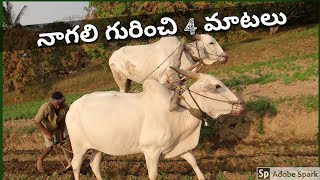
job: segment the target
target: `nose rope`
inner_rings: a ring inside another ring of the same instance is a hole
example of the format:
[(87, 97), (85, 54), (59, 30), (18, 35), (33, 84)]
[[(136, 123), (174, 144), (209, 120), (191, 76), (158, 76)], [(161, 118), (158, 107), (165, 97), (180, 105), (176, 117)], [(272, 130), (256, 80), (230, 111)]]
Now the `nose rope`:
[(188, 91), (203, 97), (206, 98), (217, 101), (224, 102), (231, 104), (234, 103), (220, 93), (215, 90), (215, 92), (216, 92), (220, 95), (226, 99), (227, 99), (227, 101), (223, 100), (221, 100), (209, 97), (198, 93), (193, 91), (188, 88)]
[[(208, 114), (202, 110), (197, 102), (191, 93), (191, 92), (203, 97), (209, 99), (216, 101), (225, 102), (232, 105), (230, 114), (236, 114), (238, 110), (242, 108), (242, 103), (240, 101), (240, 105), (241, 107), (238, 107), (234, 108), (234, 105), (239, 103), (232, 101), (231, 101), (223, 95), (215, 90), (215, 92), (216, 92), (220, 95), (226, 99), (227, 99), (227, 101), (223, 100), (221, 100), (209, 97), (198, 93), (193, 91), (188, 87), (188, 92), (190, 96), (198, 108), (201, 113), (203, 117), (208, 117)], [(183, 108), (187, 109), (191, 112), (193, 108), (187, 102), (184, 97), (181, 97), (181, 99), (183, 99), (190, 108), (189, 109), (182, 106)], [(185, 91), (185, 89), (181, 87), (179, 88)], [(237, 96), (236, 97), (239, 99)]]
[[(209, 49), (213, 52), (214, 52), (216, 51), (213, 51), (210, 47), (206, 46), (206, 42), (205, 44), (202, 40), (198, 40), (198, 41), (196, 41), (196, 45), (193, 45), (190, 43), (186, 45), (189, 46), (187, 45), (192, 46), (197, 49), (197, 52), (199, 57), (197, 58), (202, 59), (204, 59), (200, 57), (200, 51), (198, 47), (198, 42), (199, 41), (200, 41)], [(220, 55), (219, 55), (216, 53), (215, 54), (209, 53), (205, 51), (203, 52), (206, 54), (213, 55), (219, 57), (224, 57)]]

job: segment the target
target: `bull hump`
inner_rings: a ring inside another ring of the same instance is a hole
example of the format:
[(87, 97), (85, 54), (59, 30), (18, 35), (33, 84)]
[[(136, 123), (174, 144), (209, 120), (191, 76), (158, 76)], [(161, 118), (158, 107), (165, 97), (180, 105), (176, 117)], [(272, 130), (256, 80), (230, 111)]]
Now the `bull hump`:
[(165, 98), (169, 98), (170, 94), (170, 92), (161, 84), (157, 81), (155, 80), (146, 80), (144, 84), (143, 85), (143, 91), (148, 94), (151, 94), (159, 96), (164, 96)]

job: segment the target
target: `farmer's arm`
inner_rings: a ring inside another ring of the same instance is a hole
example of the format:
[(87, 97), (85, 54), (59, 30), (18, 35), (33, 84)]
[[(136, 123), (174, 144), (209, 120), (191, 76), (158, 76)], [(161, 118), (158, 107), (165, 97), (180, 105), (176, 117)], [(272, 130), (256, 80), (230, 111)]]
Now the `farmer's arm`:
[(52, 135), (44, 126), (41, 122), (35, 122), (36, 126), (46, 135), (49, 140), (53, 139), (52, 138)]
[(50, 131), (48, 131), (46, 127), (41, 123), (46, 117), (46, 113), (44, 109), (42, 108), (44, 107), (40, 107), (40, 108), (34, 120), (34, 121), (36, 125), (46, 136), (49, 140), (52, 140), (52, 135)]

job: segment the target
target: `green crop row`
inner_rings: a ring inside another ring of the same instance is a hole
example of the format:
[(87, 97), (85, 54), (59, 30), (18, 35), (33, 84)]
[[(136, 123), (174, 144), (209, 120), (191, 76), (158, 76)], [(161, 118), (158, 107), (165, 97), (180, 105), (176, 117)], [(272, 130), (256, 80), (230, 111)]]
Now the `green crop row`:
[(242, 66), (232, 66), (226, 69), (208, 73), (213, 74), (216, 76), (221, 76), (225, 78), (222, 80), (228, 87), (233, 88), (238, 88), (242, 86), (246, 86), (252, 84), (266, 84), (271, 82), (280, 81), (287, 85), (297, 81), (304, 81), (317, 76), (318, 72), (317, 54), (313, 53), (310, 54), (294, 56), (288, 56), (283, 58), (273, 59), (268, 61), (262, 62), (256, 62), (248, 65)]
[[(44, 103), (50, 100), (48, 99), (41, 99), (43, 100), (38, 100), (36, 101), (18, 104), (14, 105), (6, 106), (3, 108), (3, 120), (5, 121), (9, 120), (24, 119), (33, 118), (36, 114), (40, 106)], [(66, 96), (67, 100), (68, 105), (69, 104), (71, 103), (82, 96), (84, 94), (76, 94), (72, 95)]]

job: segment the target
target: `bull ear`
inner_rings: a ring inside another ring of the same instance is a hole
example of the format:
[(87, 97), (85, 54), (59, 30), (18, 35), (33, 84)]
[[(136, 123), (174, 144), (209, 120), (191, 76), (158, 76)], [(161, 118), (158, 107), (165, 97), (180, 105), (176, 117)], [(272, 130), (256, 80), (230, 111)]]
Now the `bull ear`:
[(190, 71), (186, 71), (181, 69), (179, 69), (171, 66), (169, 67), (178, 73), (182, 75), (187, 77), (188, 78), (195, 79), (193, 80), (198, 80), (200, 78), (200, 74), (199, 73), (195, 73)]
[(197, 41), (201, 39), (201, 36), (198, 34), (194, 34), (196, 35), (192, 36), (192, 40), (195, 41)]

